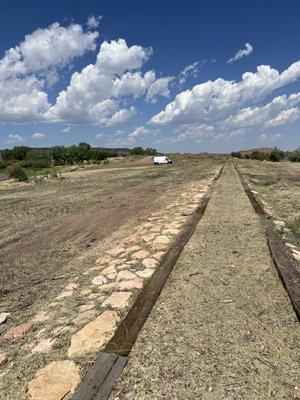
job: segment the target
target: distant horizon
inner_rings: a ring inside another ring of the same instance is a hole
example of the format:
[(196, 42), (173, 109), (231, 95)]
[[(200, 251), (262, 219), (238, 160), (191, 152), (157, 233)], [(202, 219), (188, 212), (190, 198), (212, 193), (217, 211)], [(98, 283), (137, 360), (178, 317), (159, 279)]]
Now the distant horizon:
[(147, 4), (132, 0), (128, 5), (114, 0), (106, 1), (87, 0), (83, 3), (53, 0), (50, 5), (31, 0), (25, 4), (2, 2), (0, 9), (2, 15), (0, 53), (0, 149), (21, 145), (49, 147), (56, 145), (68, 146), (84, 141), (95, 147), (155, 147), (161, 152), (198, 153), (202, 152), (226, 154), (241, 148), (274, 147), (292, 151), (300, 146), (300, 64), (299, 47), (300, 25), (300, 1), (291, 0), (283, 6), (280, 0), (262, 2), (255, 0), (248, 4), (232, 0), (225, 2), (217, 0), (213, 3), (190, 0), (184, 10), (180, 2), (173, 2), (171, 9), (167, 2), (155, 1)]

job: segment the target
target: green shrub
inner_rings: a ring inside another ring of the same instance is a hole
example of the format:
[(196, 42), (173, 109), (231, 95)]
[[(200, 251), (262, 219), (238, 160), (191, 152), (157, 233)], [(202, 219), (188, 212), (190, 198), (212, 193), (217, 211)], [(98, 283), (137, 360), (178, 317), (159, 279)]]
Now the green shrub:
[(26, 182), (28, 181), (28, 177), (24, 169), (20, 164), (16, 163), (8, 167), (6, 171), (9, 178), (18, 180), (20, 182)]

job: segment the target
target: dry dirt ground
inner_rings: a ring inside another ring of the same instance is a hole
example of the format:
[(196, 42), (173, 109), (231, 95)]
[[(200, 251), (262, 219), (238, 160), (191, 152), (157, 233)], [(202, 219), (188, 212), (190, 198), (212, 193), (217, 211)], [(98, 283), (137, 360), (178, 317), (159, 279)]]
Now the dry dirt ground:
[(97, 246), (124, 225), (133, 226), (150, 213), (166, 205), (170, 197), (175, 197), (182, 188), (191, 181), (195, 181), (209, 172), (220, 161), (195, 157), (188, 163), (182, 157), (171, 168), (131, 168), (120, 170), (98, 170), (77, 171), (66, 174), (64, 180), (53, 179), (37, 184), (24, 184), (9, 182), (0, 183), (1, 208), (0, 213), (1, 228), (0, 247), (0, 266), (1, 276), (0, 291), (1, 307), (15, 312), (28, 307), (36, 301), (47, 299), (47, 293), (53, 290), (58, 292), (61, 286), (58, 278), (70, 275), (77, 266), (69, 264), (79, 255)]
[(300, 246), (300, 163), (280, 162), (276, 163), (272, 162), (265, 162), (250, 160), (235, 160), (238, 166), (250, 187), (254, 190), (256, 196), (261, 202), (264, 208), (271, 216), (275, 220), (283, 221), (286, 224), (281, 224), (283, 233), (294, 244)]
[[(121, 250), (125, 257), (121, 260), (118, 251), (110, 259), (97, 264), (96, 260), (137, 229), (140, 235), (146, 235), (148, 229), (153, 237), (144, 246), (152, 247), (151, 242), (165, 230), (169, 238), (158, 238), (164, 242), (153, 243), (152, 253), (160, 248), (165, 249), (187, 217), (182, 212), (181, 204), (196, 207), (207, 186), (220, 167), (221, 159), (208, 157), (174, 156), (174, 166), (153, 168), (140, 162), (138, 166), (120, 169), (117, 162), (115, 169), (87, 169), (65, 174), (63, 179), (50, 179), (36, 183), (23, 184), (11, 182), (0, 183), (1, 207), (1, 236), (0, 243), (1, 293), (0, 318), (2, 312), (9, 312), (12, 316), (0, 325), (0, 397), (11, 400), (24, 399), (28, 383), (42, 367), (65, 358), (70, 344), (70, 337), (88, 321), (101, 313), (112, 318), (114, 311), (103, 313), (102, 303), (114, 290), (112, 286), (124, 287), (118, 281), (107, 284), (90, 282), (101, 269), (117, 268), (118, 272), (106, 273), (106, 280), (118, 278), (124, 268), (128, 269), (126, 280), (137, 263), (137, 271), (142, 268), (141, 261), (130, 258), (136, 250), (132, 244)], [(90, 358), (78, 356), (71, 366), (77, 370), (81, 364), (81, 375), (95, 356), (93, 352)], [(22, 325), (17, 331), (24, 330), (18, 340), (12, 337), (11, 328), (15, 329), (18, 324), (23, 324), (30, 321), (30, 327)], [(142, 277), (128, 283), (140, 286), (147, 277)], [(127, 290), (124, 286), (125, 293), (121, 293), (124, 310), (129, 302), (124, 300)], [(1, 353), (6, 355), (6, 362), (1, 362)], [(106, 331), (103, 331), (103, 344), (107, 339)], [(30, 398), (46, 400), (46, 397), (35, 397)], [(193, 197), (189, 198), (191, 188), (193, 188)], [(138, 257), (146, 257), (143, 250)], [(168, 231), (168, 226), (173, 223), (173, 228)], [(108, 304), (108, 311), (115, 307)], [(158, 227), (151, 221), (157, 221)], [(59, 400), (63, 397), (52, 397)]]
[(232, 166), (228, 164), (216, 185), (214, 192), (203, 217), (181, 255), (168, 281), (138, 338), (125, 368), (109, 399), (168, 400), (200, 399), (207, 400), (264, 400), (268, 399), (289, 400), (300, 398), (299, 378), (300, 370), (300, 328), (289, 299), (278, 277), (270, 256), (263, 227), (248, 199)]

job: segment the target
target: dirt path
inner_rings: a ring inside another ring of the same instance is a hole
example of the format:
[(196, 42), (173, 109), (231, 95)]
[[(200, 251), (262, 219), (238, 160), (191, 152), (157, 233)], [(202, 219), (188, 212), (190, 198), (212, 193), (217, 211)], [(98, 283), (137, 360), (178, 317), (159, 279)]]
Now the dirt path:
[(287, 400), (300, 398), (299, 377), (300, 368), (299, 357), (300, 329), (288, 297), (277, 275), (269, 253), (263, 228), (248, 199), (232, 166), (228, 165), (216, 185), (214, 193), (206, 211), (193, 236), (182, 253), (162, 293), (142, 331), (130, 356), (130, 360), (109, 399), (181, 399), (237, 399), (262, 400), (269, 399)]

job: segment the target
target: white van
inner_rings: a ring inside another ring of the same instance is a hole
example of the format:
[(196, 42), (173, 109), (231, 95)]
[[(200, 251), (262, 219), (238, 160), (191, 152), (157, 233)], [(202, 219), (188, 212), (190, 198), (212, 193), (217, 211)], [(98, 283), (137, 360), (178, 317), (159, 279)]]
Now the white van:
[(153, 162), (155, 165), (166, 164), (172, 164), (172, 159), (171, 161), (168, 157), (164, 156), (156, 156), (153, 158)]

